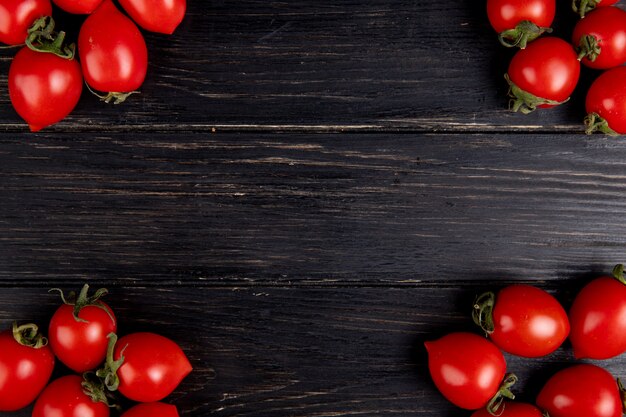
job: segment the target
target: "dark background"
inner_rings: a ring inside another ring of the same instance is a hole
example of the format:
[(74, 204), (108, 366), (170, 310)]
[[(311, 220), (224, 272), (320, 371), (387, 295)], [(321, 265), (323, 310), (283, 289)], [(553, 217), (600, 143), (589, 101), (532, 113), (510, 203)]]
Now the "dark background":
[[(14, 51), (0, 51), (0, 324), (7, 329), (13, 320), (46, 323), (59, 301), (47, 288), (79, 289), (83, 283), (110, 288), (108, 300), (118, 315), (121, 333), (139, 330), (157, 331), (179, 342), (196, 368), (170, 398), (184, 416), (314, 417), (329, 416), (470, 416), (447, 402), (435, 389), (428, 374), (423, 342), (454, 330), (475, 330), (469, 315), (475, 295), (514, 282), (531, 283), (552, 292), (567, 308), (579, 288), (625, 259), (626, 143), (622, 138), (583, 135), (584, 95), (597, 72), (584, 69), (578, 89), (566, 105), (525, 115), (508, 112), (504, 74), (513, 52), (500, 46), (487, 20), (483, 2), (451, 0), (442, 2), (388, 1), (278, 2), (189, 0), (187, 17), (173, 36), (145, 33), (150, 53), (149, 73), (141, 92), (120, 106), (104, 105), (86, 91), (71, 117), (34, 135), (11, 108), (6, 77)], [(509, 369), (519, 374), (518, 397), (531, 402), (548, 376), (574, 359), (568, 342), (553, 355), (536, 361), (508, 357)], [(568, 39), (576, 18), (567, 1), (558, 0), (555, 34)], [(59, 26), (75, 37), (83, 19), (54, 11)], [(602, 362), (615, 375), (626, 376), (623, 358)], [(8, 416), (30, 416), (28, 409)]]

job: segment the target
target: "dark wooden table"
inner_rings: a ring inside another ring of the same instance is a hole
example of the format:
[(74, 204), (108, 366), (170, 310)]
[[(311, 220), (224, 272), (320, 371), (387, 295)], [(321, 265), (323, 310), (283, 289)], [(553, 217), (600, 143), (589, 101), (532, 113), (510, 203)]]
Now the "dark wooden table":
[[(584, 92), (597, 73), (586, 70), (569, 104), (527, 115), (508, 112), (504, 74), (513, 52), (500, 47), (486, 19), (483, 2), (457, 1), (438, 2), (392, 1), (275, 2), (190, 0), (186, 19), (172, 37), (146, 33), (150, 54), (149, 73), (141, 92), (120, 106), (104, 105), (86, 92), (74, 113), (63, 122), (33, 135), (10, 107), (6, 79), (13, 51), (0, 52), (0, 324), (6, 329), (13, 320), (46, 322), (59, 301), (47, 288), (77, 289), (84, 283), (108, 287), (123, 332), (142, 330), (159, 332), (180, 342), (196, 369), (168, 400), (178, 405), (182, 416), (312, 417), (331, 416), (470, 416), (447, 402), (435, 389), (428, 374), (423, 342), (453, 330), (474, 330), (469, 313), (476, 294), (514, 282), (532, 283), (553, 293), (567, 308), (584, 282), (624, 260), (626, 241), (626, 143), (623, 139), (583, 135)], [(568, 344), (542, 361), (508, 357), (509, 369), (519, 374), (518, 397), (531, 403), (548, 374), (574, 360)], [(568, 39), (575, 18), (566, 1), (560, 1), (555, 33)], [(602, 363), (617, 375), (626, 376), (623, 358)], [(77, 28), (82, 18), (63, 17)], [(30, 416), (30, 409), (7, 416)]]

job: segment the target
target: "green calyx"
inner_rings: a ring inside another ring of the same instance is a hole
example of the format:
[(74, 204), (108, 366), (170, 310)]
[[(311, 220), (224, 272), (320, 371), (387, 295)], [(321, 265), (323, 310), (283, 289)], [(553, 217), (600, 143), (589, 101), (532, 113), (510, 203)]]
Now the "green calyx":
[(623, 264), (618, 264), (613, 268), (612, 272), (612, 276), (623, 284), (625, 284), (626, 286), (626, 278), (624, 275), (624, 268), (625, 268)]
[(579, 14), (580, 18), (584, 18), (586, 13), (590, 12), (597, 7), (601, 0), (572, 0), (572, 9), (575, 13)]
[(108, 104), (112, 102), (115, 105), (123, 103), (129, 97), (134, 94), (140, 94), (140, 91), (122, 92), (109, 92), (106, 94), (100, 94), (95, 91), (86, 83), (85, 84), (89, 91), (94, 95), (100, 99), (100, 101), (104, 102)]
[(498, 391), (491, 400), (487, 403), (486, 409), (491, 415), (495, 416), (499, 416), (503, 413), (505, 405), (504, 400), (505, 398), (511, 400), (515, 399), (515, 396), (510, 389), (518, 380), (517, 375), (508, 372), (505, 376), (502, 382)]
[(591, 134), (595, 132), (600, 132), (612, 136), (618, 136), (619, 134), (615, 131), (609, 127), (607, 120), (603, 118), (596, 113), (592, 112), (587, 115), (584, 120), (584, 125), (586, 126), (585, 133), (587, 134)]
[(492, 334), (495, 328), (493, 318), (493, 309), (495, 302), (495, 294), (492, 292), (485, 292), (476, 298), (473, 307), (472, 318), (475, 324), (482, 328), (486, 335)]
[(83, 391), (83, 393), (89, 397), (94, 403), (100, 402), (105, 404), (110, 408), (118, 408), (110, 399), (110, 393), (108, 393), (102, 380), (93, 372), (85, 372), (83, 375), (83, 380), (81, 384)]
[(37, 325), (32, 323), (26, 324), (19, 326), (14, 322), (12, 327), (12, 331), (14, 339), (21, 345), (32, 348), (37, 349), (44, 347), (48, 344), (48, 339), (40, 333)]
[(115, 322), (115, 320), (110, 309), (99, 299), (109, 293), (106, 288), (100, 288), (91, 296), (88, 295), (89, 289), (89, 285), (85, 283), (78, 295), (73, 291), (69, 293), (67, 297), (66, 297), (61, 289), (55, 288), (50, 289), (49, 292), (54, 291), (58, 291), (64, 304), (69, 305), (74, 307), (73, 314), (74, 319), (79, 322), (86, 322), (86, 320), (80, 318), (79, 313), (84, 307), (91, 306), (97, 307), (105, 311), (113, 322)]
[(581, 60), (586, 57), (589, 61), (594, 62), (601, 53), (601, 48), (598, 40), (595, 36), (591, 35), (585, 35), (580, 38), (579, 44), (576, 50), (578, 53), (578, 60)]
[(70, 60), (74, 58), (75, 54), (75, 44), (64, 45), (64, 41), (66, 35), (64, 31), (58, 32), (54, 31), (55, 23), (52, 17), (46, 16), (36, 20), (32, 27), (28, 29), (25, 41), (26, 45), (32, 50), (39, 52), (54, 54), (62, 58)]
[(528, 42), (530, 42), (537, 38), (544, 33), (551, 33), (552, 29), (550, 28), (540, 27), (534, 23), (528, 20), (524, 20), (517, 24), (515, 28), (503, 31), (499, 34), (498, 38), (501, 44), (506, 47), (518, 47), (521, 49), (525, 49)]
[(508, 95), (511, 99), (509, 103), (509, 110), (516, 112), (520, 112), (524, 114), (530, 113), (537, 109), (538, 106), (544, 105), (555, 106), (567, 102), (569, 98), (563, 101), (558, 101), (542, 98), (534, 95), (519, 88), (516, 84), (512, 82), (508, 74), (505, 74), (505, 78), (509, 86)]
[(103, 380), (104, 386), (110, 391), (116, 391), (119, 386), (119, 379), (117, 372), (124, 362), (125, 359), (123, 354), (126, 346), (122, 349), (119, 360), (114, 360), (114, 351), (118, 338), (115, 333), (110, 333), (108, 336), (109, 341), (107, 351), (106, 359), (103, 368), (97, 370), (95, 375)]

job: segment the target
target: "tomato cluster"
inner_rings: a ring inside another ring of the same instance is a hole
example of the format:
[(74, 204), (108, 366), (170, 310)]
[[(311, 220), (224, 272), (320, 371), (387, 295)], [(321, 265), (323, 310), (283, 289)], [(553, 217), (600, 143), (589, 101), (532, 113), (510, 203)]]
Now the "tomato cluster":
[(569, 337), (576, 359), (607, 359), (626, 353), (626, 279), (624, 275), (624, 265), (615, 266), (612, 276), (602, 276), (592, 280), (575, 296), (569, 314), (551, 294), (534, 286), (523, 284), (510, 285), (497, 292), (487, 292), (477, 297), (473, 307), (472, 318), (488, 338), (468, 332), (453, 332), (433, 341), (425, 341), (429, 371), (436, 386), (447, 399), (458, 407), (475, 411), (472, 417), (486, 417), (492, 415), (508, 417), (621, 417), (625, 406), (626, 392), (620, 381), (600, 366), (589, 364), (575, 364), (556, 373), (546, 382), (533, 404), (511, 401), (516, 398), (510, 389), (517, 380), (515, 375), (507, 372), (507, 365), (502, 351), (515, 355), (530, 358), (542, 357), (553, 353)]
[(582, 17), (575, 25), (570, 42), (554, 36), (540, 36), (545, 33), (550, 33), (556, 10), (556, 0), (487, 0), (487, 16), (492, 26), (499, 34), (500, 41), (504, 46), (521, 48), (511, 60), (505, 77), (509, 86), (510, 110), (528, 113), (540, 108), (552, 107), (566, 102), (576, 88), (581, 72), (580, 63), (589, 68), (604, 71), (596, 79), (587, 92), (585, 125), (587, 134), (598, 131), (608, 134), (626, 134), (626, 71), (622, 66), (626, 61), (626, 12), (614, 5), (618, 0), (573, 0), (572, 9)]
[[(88, 292), (89, 286), (85, 284), (79, 294), (70, 293), (66, 299), (61, 291), (63, 303), (54, 313), (49, 323), (48, 338), (44, 337), (35, 324), (18, 325), (14, 323), (13, 328), (0, 333), (0, 411), (13, 411), (21, 409), (34, 402), (32, 417), (74, 417), (78, 416), (109, 417), (111, 408), (121, 409), (116, 393), (138, 403), (122, 413), (122, 417), (179, 417), (176, 406), (161, 402), (175, 390), (183, 379), (191, 372), (192, 366), (181, 348), (172, 340), (158, 334), (147, 332), (136, 332), (117, 338), (117, 320), (111, 307), (100, 299), (108, 292), (102, 288), (90, 296)], [(73, 372), (49, 382), (57, 359)]]
[(121, 103), (130, 95), (136, 92), (143, 83), (147, 72), (148, 54), (146, 43), (138, 26), (148, 31), (171, 34), (182, 21), (186, 10), (186, 0), (119, 0), (119, 4), (128, 15), (124, 14), (112, 0), (52, 0), (60, 8), (69, 13), (87, 15), (78, 34), (78, 44), (65, 45), (65, 32), (55, 30), (55, 23), (52, 17), (53, 8), (50, 0), (3, 0), (0, 4), (0, 43), (12, 46), (25, 45), (16, 53), (9, 70), (8, 85), (9, 95), (14, 109), (26, 121), (33, 132), (60, 121), (73, 111), (80, 98), (84, 81), (90, 90), (104, 102)]

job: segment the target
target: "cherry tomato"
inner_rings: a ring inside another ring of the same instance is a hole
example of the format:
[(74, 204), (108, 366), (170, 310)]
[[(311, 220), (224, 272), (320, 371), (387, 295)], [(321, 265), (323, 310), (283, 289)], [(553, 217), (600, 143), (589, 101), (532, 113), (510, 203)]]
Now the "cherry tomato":
[(144, 81), (147, 70), (147, 49), (145, 41), (137, 26), (117, 9), (111, 0), (104, 0), (94, 13), (88, 16), (81, 28), (78, 39), (78, 50), (84, 76), (87, 83), (93, 89), (104, 92), (117, 93), (128, 93), (138, 89)]
[(30, 130), (34, 132), (60, 121), (74, 109), (80, 98), (83, 83), (80, 66), (76, 60), (65, 59), (50, 53), (36, 52), (24, 46), (14, 58), (9, 69), (9, 95), (14, 108), (21, 117), (28, 123)]
[(496, 346), (483, 337), (471, 333), (461, 332), (456, 332), (447, 335), (435, 341), (424, 342), (429, 356), (428, 363), (431, 376), (439, 391), (451, 402), (461, 408), (475, 410), (487, 406), (497, 394), (505, 376), (506, 364), (504, 356)]
[(604, 7), (593, 11), (583, 19), (579, 20), (574, 29), (572, 40), (573, 44), (579, 48), (579, 57), (583, 57), (581, 63), (589, 67), (597, 69), (606, 69), (621, 65), (626, 62), (626, 11), (616, 7)]
[(618, 265), (614, 270), (616, 277), (603, 276), (595, 279), (588, 283), (576, 296), (570, 310), (571, 333), (570, 338), (576, 358), (606, 359), (622, 354), (626, 349), (626, 286), (623, 280), (622, 266)]
[(543, 37), (529, 44), (527, 48), (517, 52), (512, 59), (506, 77), (510, 86), (510, 95), (512, 99), (511, 110), (529, 113), (539, 107), (550, 107), (560, 104), (568, 99), (575, 88), (580, 74), (580, 64), (572, 45), (561, 39), (554, 37)]
[(555, 298), (541, 289), (528, 285), (511, 285), (501, 290), (497, 296), (490, 292), (480, 296), (475, 304), (474, 321), (482, 327), (496, 345), (506, 352), (525, 357), (538, 357), (547, 355), (557, 349), (567, 337), (569, 332), (569, 324), (567, 314), (563, 308)]
[(50, 0), (3, 0), (0, 4), (0, 42), (10, 45), (19, 45), (24, 43), (27, 36), (27, 31), (38, 18), (52, 15), (52, 9)]
[(144, 403), (138, 404), (131, 408), (129, 410), (122, 414), (122, 417), (179, 417), (176, 406), (159, 402), (154, 402), (150, 403)]
[(517, 46), (521, 48), (525, 48), (528, 42), (533, 40), (545, 32), (550, 32), (549, 26), (551, 25), (554, 19), (556, 10), (556, 0), (487, 0), (487, 12), (488, 18), (492, 26), (500, 35), (500, 40), (503, 45), (508, 46)]
[(590, 12), (596, 8), (600, 8), (616, 4), (620, 0), (572, 0), (572, 8), (575, 12), (579, 14), (581, 18), (585, 17), (586, 13)]
[(105, 403), (92, 400), (83, 387), (83, 378), (77, 375), (67, 375), (55, 380), (45, 388), (35, 403), (31, 417), (110, 417), (109, 407)]
[(119, 360), (123, 355), (123, 361), (117, 372), (119, 379), (119, 392), (127, 398), (140, 402), (149, 402), (160, 401), (174, 391), (179, 384), (191, 371), (192, 367), (181, 348), (173, 341), (163, 336), (146, 332), (140, 332), (124, 336), (115, 344), (114, 359)]
[(12, 330), (0, 332), (0, 411), (14, 411), (25, 407), (33, 401), (45, 387), (51, 376), (54, 366), (54, 356), (49, 346), (45, 345), (45, 339), (37, 331), (37, 326), (31, 324), (18, 327), (14, 325)]
[(120, 0), (120, 4), (139, 26), (149, 31), (167, 34), (172, 34), (176, 28), (182, 21), (184, 17), (186, 9), (186, 0)]
[(612, 135), (619, 134), (626, 134), (626, 67), (621, 66), (604, 71), (592, 84), (587, 93), (585, 105), (588, 114), (585, 119), (586, 133), (590, 134), (596, 131)]
[(116, 332), (117, 328), (115, 317), (110, 307), (98, 298), (105, 294), (107, 290), (100, 290), (90, 298), (87, 293), (89, 287), (86, 283), (77, 298), (74, 293), (67, 301), (61, 292), (65, 304), (59, 307), (51, 318), (49, 329), (49, 336), (51, 348), (60, 361), (73, 370), (79, 373), (96, 369), (104, 360), (106, 355), (108, 343), (108, 334)]
[[(504, 402), (501, 412), (497, 413), (499, 417), (544, 417), (541, 410), (533, 405), (525, 403), (513, 402)], [(495, 417), (487, 409), (483, 408), (473, 413), (471, 417)]]
[(589, 364), (580, 364), (562, 370), (553, 375), (541, 390), (536, 401), (538, 407), (548, 412), (550, 417), (622, 417), (622, 405), (619, 388), (613, 376), (605, 370), (597, 366)]
[(75, 14), (89, 14), (93, 12), (100, 4), (104, 0), (52, 0), (56, 5), (67, 12)]

